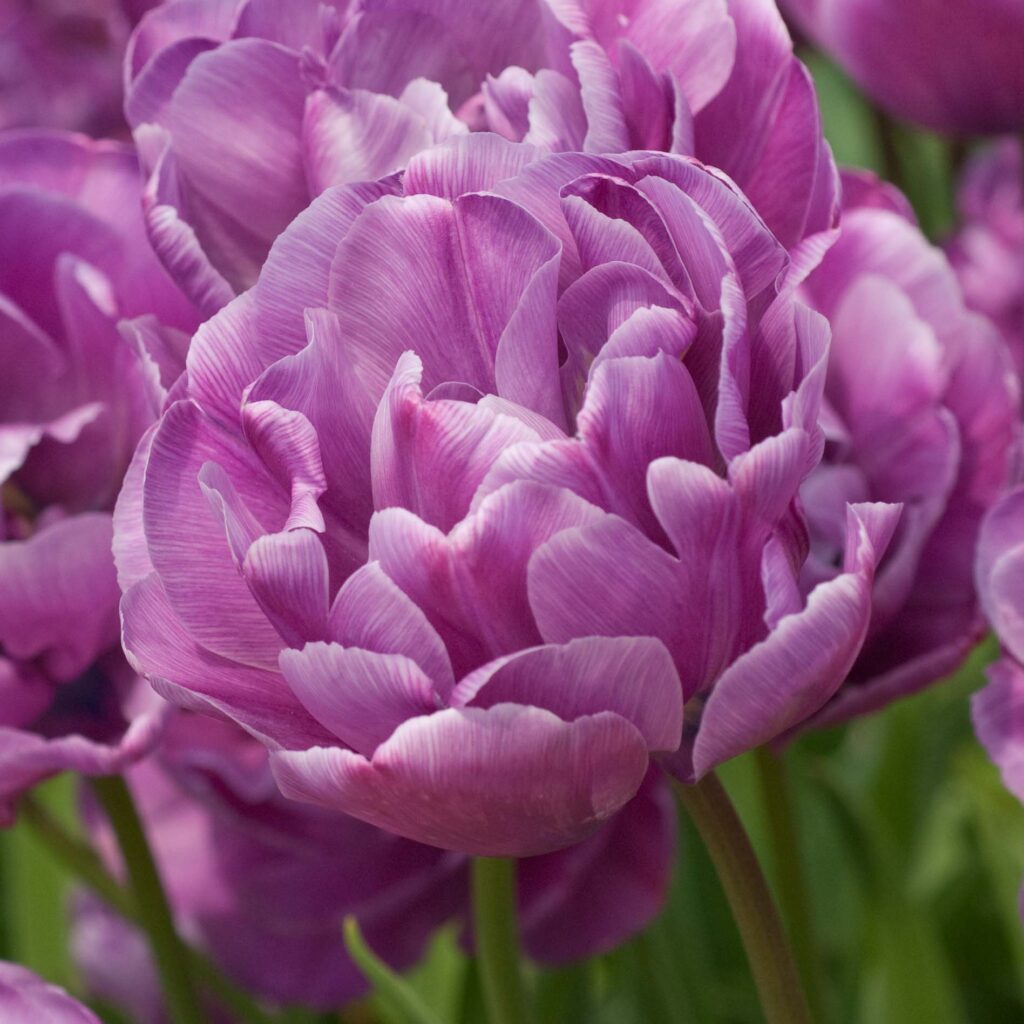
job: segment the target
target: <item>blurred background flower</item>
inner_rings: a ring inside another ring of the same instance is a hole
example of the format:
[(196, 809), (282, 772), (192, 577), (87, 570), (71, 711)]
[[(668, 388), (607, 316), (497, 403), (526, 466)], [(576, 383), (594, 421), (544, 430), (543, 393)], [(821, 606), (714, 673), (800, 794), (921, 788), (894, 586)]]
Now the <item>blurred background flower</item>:
[(982, 149), (972, 156), (964, 170), (959, 186), (957, 206), (960, 224), (946, 247), (968, 305), (989, 318), (1001, 332), (1013, 356), (1019, 374), (1024, 372), (1024, 149), (1017, 138), (1005, 138)]
[(59, 770), (110, 773), (142, 753), (153, 740), (160, 713), (148, 691), (135, 692), (135, 678), (119, 651), (118, 592), (111, 549), (113, 504), (136, 442), (158, 414), (168, 387), (178, 374), (196, 314), (149, 251), (137, 205), (142, 180), (130, 148), (69, 134), (29, 131), (9, 134), (0, 139), (0, 348), (4, 370), (0, 383), (0, 690), (0, 819), (9, 824), (19, 792)]
[(804, 33), (840, 64), (859, 86), (891, 115), (950, 135), (970, 137), (1024, 129), (1024, 63), (1021, 59), (1021, 40), (1024, 35), (1024, 9), (1014, 0), (824, 0), (781, 0), (780, 4)]
[(983, 515), (1013, 480), (1019, 439), (1019, 387), (1008, 351), (990, 322), (964, 307), (950, 263), (923, 237), (903, 196), (866, 174), (844, 175), (845, 200), (839, 239), (800, 289), (807, 301), (830, 320), (832, 335), (823, 424), (827, 440), (825, 458), (803, 487), (802, 498), (810, 523), (812, 555), (805, 570), (805, 586), (831, 576), (840, 551), (846, 502), (870, 500), (900, 502), (904, 509), (897, 532), (875, 580), (870, 636), (841, 690), (810, 724), (820, 726), (873, 710), (951, 674), (986, 632), (975, 590), (973, 556)]
[(54, 1024), (100, 1024), (99, 1019), (84, 1006), (73, 999), (64, 991), (38, 977), (28, 970), (16, 964), (0, 962), (0, 1012), (9, 1024), (33, 1024), (44, 1021)]
[(132, 25), (159, 0), (1, 0), (0, 5), (0, 128), (41, 127), (82, 131), (98, 137), (120, 136), (128, 132), (123, 113), (122, 60)]

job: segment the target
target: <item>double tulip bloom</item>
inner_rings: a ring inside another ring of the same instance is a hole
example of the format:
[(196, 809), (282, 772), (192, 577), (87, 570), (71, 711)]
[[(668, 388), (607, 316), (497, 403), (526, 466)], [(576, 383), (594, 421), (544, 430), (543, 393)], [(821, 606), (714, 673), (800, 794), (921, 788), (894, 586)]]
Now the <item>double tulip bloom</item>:
[(230, 716), (267, 743), (283, 791), (431, 844), (482, 854), (533, 855), (578, 841), (630, 801), (656, 753), (686, 779), (799, 724), (834, 694), (868, 629), (873, 572), (896, 524), (898, 506), (851, 506), (841, 572), (805, 597), (798, 578), (807, 548), (796, 495), (822, 452), (818, 418), (828, 339), (827, 324), (793, 297), (801, 270), (733, 183), (690, 159), (649, 153), (620, 158), (540, 154), (532, 147), (477, 133), (418, 154), (401, 177), (328, 190), (278, 239), (257, 285), (202, 328), (189, 353), (187, 397), (172, 406), (136, 458), (117, 513), (126, 647), (133, 663), (175, 702)]
[(0, 421), (0, 819), (10, 819), (17, 794), (35, 782), (65, 768), (89, 773), (112, 771), (143, 752), (153, 740), (158, 714), (145, 711), (145, 694), (128, 709), (135, 678), (118, 651), (118, 590), (111, 550), (113, 504), (136, 442), (160, 410), (168, 383), (177, 376), (196, 314), (149, 250), (136, 202), (141, 187), (136, 159), (128, 148), (63, 134), (17, 133), (0, 141)]

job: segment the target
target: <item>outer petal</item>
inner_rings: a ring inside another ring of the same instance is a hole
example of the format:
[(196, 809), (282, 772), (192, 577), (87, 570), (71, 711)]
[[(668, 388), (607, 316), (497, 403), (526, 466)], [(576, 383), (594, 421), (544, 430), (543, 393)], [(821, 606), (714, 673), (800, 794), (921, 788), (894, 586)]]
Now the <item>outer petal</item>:
[(229, 658), (267, 668), (275, 666), (282, 642), (238, 573), (225, 530), (224, 516), (218, 517), (200, 483), (199, 472), (211, 462), (239, 493), (245, 506), (254, 513), (261, 532), (273, 533), (283, 528), (289, 510), (287, 499), (279, 486), (240, 440), (219, 429), (193, 403), (177, 403), (166, 413), (154, 438), (144, 486), (143, 516), (151, 560), (178, 615), (198, 641)]
[[(236, 40), (195, 58), (160, 119), (170, 134), (180, 173), (190, 184), (188, 217), (205, 251), (218, 271), (239, 291), (253, 283), (272, 242), (309, 201), (299, 143), (305, 90), (299, 75), (297, 55), (262, 39)], [(241, 194), (252, 200), (240, 211), (237, 200)], [(249, 111), (244, 123), (238, 120), (238, 110)]]
[(976, 566), (977, 584), (985, 614), (995, 629), (1002, 643), (1015, 658), (1024, 657), (1024, 489), (1017, 489), (1005, 497), (991, 509), (983, 523), (978, 546)]
[(452, 709), (406, 722), (375, 753), (372, 761), (340, 748), (318, 748), (303, 752), (279, 752), (272, 757), (277, 782), (286, 795), (340, 810), (417, 841), (483, 856), (528, 856), (557, 849), (583, 839), (634, 795), (648, 767), (645, 745), (635, 727), (614, 714), (604, 713), (567, 723), (539, 708), (500, 705), (489, 709)]
[(122, 600), (123, 642), (126, 653), (134, 668), (150, 680), (160, 693), (176, 704), (233, 718), (247, 730), (268, 743), (301, 748), (328, 739), (329, 735), (306, 712), (290, 691), (283, 677), (277, 673), (232, 662), (200, 646), (186, 631), (169, 603), (158, 578), (153, 575), (132, 586)]
[(692, 772), (698, 779), (719, 763), (772, 739), (800, 722), (822, 706), (843, 681), (865, 638), (870, 612), (870, 596), (874, 572), (895, 527), (900, 510), (898, 506), (851, 506), (848, 522), (849, 538), (845, 573), (813, 590), (804, 611), (783, 618), (769, 637), (735, 661), (716, 684), (706, 704), (693, 749)]
[(170, 137), (158, 127), (145, 125), (136, 130), (135, 136), (140, 149), (157, 149), (159, 153), (143, 193), (142, 208), (148, 240), (169, 274), (205, 316), (212, 315), (231, 301), (235, 291), (222, 273), (214, 268), (193, 227), (184, 218), (183, 187), (176, 158), (170, 147)]
[(82, 735), (74, 734), (50, 738), (30, 732), (0, 726), (0, 826), (14, 821), (18, 797), (26, 790), (52, 776), (67, 771), (86, 776), (99, 776), (119, 773), (150, 754), (159, 744), (169, 709), (165, 705), (141, 713), (134, 718), (122, 736), (112, 743), (97, 742)]
[[(793, 61), (791, 40), (773, 0), (728, 0), (729, 14), (736, 28), (735, 62), (727, 84), (695, 118), (696, 151), (706, 163), (722, 168), (743, 187), (757, 163), (773, 125), (775, 115), (784, 97)], [(736, 131), (736, 124), (744, 124), (744, 131)]]

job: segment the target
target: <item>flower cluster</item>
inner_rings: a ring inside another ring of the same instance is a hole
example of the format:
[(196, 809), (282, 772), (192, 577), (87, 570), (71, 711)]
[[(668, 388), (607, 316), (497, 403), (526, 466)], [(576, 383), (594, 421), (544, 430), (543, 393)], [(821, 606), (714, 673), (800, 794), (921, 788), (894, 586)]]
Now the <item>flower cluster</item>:
[[(488, 0), (470, 18), (456, 0), (109, 0), (70, 14), (59, 4), (0, 7), (0, 124), (35, 124), (0, 136), (0, 825), (35, 784), (61, 771), (125, 777), (111, 786), (138, 809), (186, 952), (183, 990), (169, 999), (176, 943), (114, 913), (111, 891), (138, 897), (106, 783), (81, 800), (91, 852), (82, 875), (103, 883), (75, 899), (74, 950), (87, 990), (146, 1024), (162, 1024), (176, 999), (230, 1020), (215, 991), (187, 992), (190, 967), (201, 962), (262, 1002), (333, 1012), (365, 991), (366, 981), (346, 951), (341, 922), (353, 915), (384, 963), (404, 971), (448, 921), (474, 946), (472, 858), (518, 858), (517, 914), (526, 951), (544, 965), (603, 954), (647, 926), (663, 908), (677, 848), (670, 788), (708, 800), (717, 767), (738, 755), (876, 710), (954, 672), (992, 623), (1004, 650), (975, 706), (976, 730), (1024, 799), (1024, 495), (1019, 482), (1020, 367), (1024, 365), (1024, 159), (1012, 140), (972, 158), (961, 189), (962, 226), (942, 250), (925, 239), (902, 192), (862, 171), (839, 172), (824, 138), (814, 88), (772, 0)], [(958, 135), (1022, 128), (1021, 14), (995, 2), (954, 5), (964, 33), (954, 38), (922, 0), (883, 4), (790, 0), (792, 16), (894, 112)], [(0, 963), (0, 1018), (92, 1022), (91, 1013), (21, 969)], [(118, 134), (110, 99), (123, 90), (130, 145), (38, 127), (70, 124)], [(18, 68), (54, 55), (71, 68), (26, 78)]]

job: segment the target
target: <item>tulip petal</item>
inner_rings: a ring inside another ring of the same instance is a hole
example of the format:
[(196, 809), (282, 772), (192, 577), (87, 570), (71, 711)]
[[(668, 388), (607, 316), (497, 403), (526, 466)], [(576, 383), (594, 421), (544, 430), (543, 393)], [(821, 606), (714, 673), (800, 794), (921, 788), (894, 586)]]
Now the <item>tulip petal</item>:
[(299, 650), (283, 650), (279, 666), (293, 691), (308, 711), (350, 747), (368, 758), (405, 720), (436, 711), (440, 704), (431, 680), (414, 661), (402, 655), (378, 653), (334, 644), (312, 643)]
[(482, 856), (526, 856), (549, 852), (583, 839), (635, 795), (647, 769), (647, 750), (636, 728), (615, 714), (605, 713), (566, 723), (543, 709), (501, 705), (488, 709), (451, 709), (405, 722), (375, 753), (371, 761), (339, 747), (283, 752), (271, 756), (279, 787), (289, 797), (330, 807), (417, 841)]
[[(550, 308), (549, 293), (558, 252), (556, 240), (524, 211), (500, 197), (474, 194), (450, 202), (426, 195), (380, 200), (363, 213), (340, 246), (332, 271), (329, 307), (335, 311), (357, 370), (371, 389), (382, 395), (399, 356), (413, 343), (425, 366), (425, 389), (446, 381), (458, 381), (488, 392), (496, 390), (496, 365), (510, 347), (511, 367), (531, 366), (529, 379), (512, 381), (514, 401), (526, 392), (540, 407), (535, 410), (551, 418), (560, 416), (554, 321), (541, 324), (530, 307)], [(454, 335), (465, 340), (457, 347), (449, 342)]]
[(421, 609), (382, 571), (378, 563), (371, 562), (350, 576), (338, 593), (330, 611), (329, 623), (330, 637), (343, 647), (358, 647), (386, 654), (403, 655), (417, 663), (446, 699), (455, 683), (447, 649)]
[[(160, 120), (170, 134), (179, 172), (190, 184), (189, 220), (213, 265), (239, 292), (253, 283), (273, 241), (308, 202), (302, 163), (300, 140), (305, 90), (300, 78), (297, 55), (276, 44), (261, 39), (239, 39), (195, 57)], [(238, 209), (235, 199), (240, 193), (249, 196), (244, 212)], [(243, 123), (237, 116), (240, 108), (249, 112)]]
[(1005, 786), (1020, 799), (1024, 801), (1024, 743), (1021, 738), (1024, 734), (1024, 673), (1018, 663), (1007, 657), (987, 667), (988, 685), (973, 695), (971, 708), (973, 724), (978, 737), (999, 769)]
[(587, 715), (609, 710), (633, 723), (651, 750), (673, 751), (679, 746), (682, 724), (682, 704), (680, 683), (671, 658), (663, 644), (650, 637), (587, 637), (559, 646), (548, 645), (518, 652), (483, 666), (460, 681), (451, 696), (451, 706), (489, 708), (499, 704), (519, 704), (545, 708), (567, 722)]
[(243, 574), (259, 604), (289, 646), (297, 646), (304, 642), (326, 638), (329, 597), (328, 563), (319, 536), (310, 529), (300, 528), (285, 532), (259, 537), (248, 547), (242, 566)]
[(718, 680), (706, 704), (693, 749), (693, 773), (698, 779), (722, 762), (775, 737), (819, 709), (841, 685), (864, 640), (870, 616), (870, 600), (873, 575), (898, 521), (899, 506), (850, 506), (848, 521), (847, 563), (844, 573), (814, 589), (804, 610), (781, 620), (772, 634), (737, 659)]
[(410, 353), (405, 353), (399, 361), (374, 423), (372, 463), (375, 508), (404, 507), (441, 530), (449, 530), (467, 514), (475, 491), (501, 452), (517, 442), (540, 440), (535, 433), (517, 419), (492, 413), (489, 409), (456, 401), (425, 401), (421, 389), (422, 363)]
[(277, 533), (288, 517), (288, 500), (280, 487), (240, 441), (220, 429), (192, 403), (178, 402), (167, 411), (153, 439), (144, 488), (144, 521), (151, 559), (173, 607), (196, 641), (224, 656), (267, 669), (276, 666), (281, 641), (240, 575), (225, 535), (225, 525), (212, 510), (198, 475), (206, 463), (214, 463), (238, 491), (243, 505), (254, 515), (258, 533)]
[(486, 133), (474, 133), (451, 138), (413, 156), (403, 178), (405, 195), (428, 194), (454, 201), (463, 195), (474, 192), (489, 191), (500, 182), (516, 176), (537, 158), (537, 152), (530, 146), (513, 144), (494, 134)]
[(172, 609), (159, 578), (154, 574), (134, 585), (122, 598), (123, 646), (134, 669), (150, 680), (155, 689), (173, 703), (230, 718), (268, 744), (300, 749), (329, 740), (330, 735), (312, 719), (292, 693), (280, 673), (248, 666), (224, 658), (198, 644)]
[(494, 658), (541, 642), (528, 605), (526, 587), (527, 565), (533, 551), (554, 534), (599, 519), (603, 513), (569, 492), (528, 482), (518, 482), (484, 499), (474, 514), (462, 522), (447, 536), (401, 508), (376, 513), (370, 527), (370, 557), (379, 560), (383, 570), (422, 610), (444, 640), (458, 677)]
[(333, 185), (376, 179), (403, 168), (415, 153), (430, 146), (433, 140), (426, 123), (413, 110), (393, 98), (359, 90), (320, 89), (306, 99), (302, 131), (307, 176), (313, 196)]

